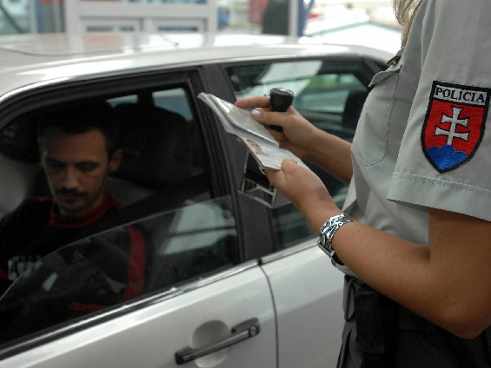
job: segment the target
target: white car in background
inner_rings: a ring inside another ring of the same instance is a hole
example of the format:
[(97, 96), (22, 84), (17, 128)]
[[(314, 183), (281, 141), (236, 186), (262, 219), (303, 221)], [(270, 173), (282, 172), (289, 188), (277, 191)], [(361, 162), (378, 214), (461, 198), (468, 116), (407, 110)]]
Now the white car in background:
[[(316, 244), (317, 236), (291, 204), (281, 200), (269, 208), (258, 194), (243, 192), (241, 183), (249, 162), (245, 147), (226, 133), (212, 112), (196, 98), (200, 92), (209, 92), (232, 102), (238, 97), (267, 93), (273, 87), (290, 88), (296, 93), (295, 107), (317, 126), (350, 140), (372, 76), (383, 68), (389, 54), (367, 48), (336, 45), (289, 43), (281, 37), (182, 35), (138, 35), (90, 34), (82, 37), (50, 36), (3, 37), (0, 42), (0, 219), (28, 197), (46, 193), (35, 140), (38, 111), (88, 99), (108, 102), (121, 123), (123, 147), (128, 156), (109, 184), (111, 192), (124, 206), (121, 215), (82, 239), (44, 257), (38, 270), (20, 278), (0, 299), (1, 334), (0, 361), (1, 368), (42, 367), (56, 368), (77, 367), (203, 367), (320, 368), (335, 366), (343, 322), (341, 303), (343, 278)], [(73, 262), (51, 262), (68, 252), (101, 243), (109, 251), (118, 247), (111, 236), (129, 225), (144, 228), (149, 246), (145, 292), (127, 301), (106, 307), (74, 319), (52, 313), (63, 308), (70, 296), (84, 288), (83, 272)], [(346, 186), (316, 168), (339, 203), (343, 201)], [(53, 275), (59, 275), (54, 293), (41, 285)], [(15, 246), (15, 239), (1, 239), (1, 246)]]
[(401, 28), (395, 19), (393, 7), (390, 5), (383, 6), (374, 3), (371, 8), (369, 3), (358, 7), (349, 7), (341, 4), (335, 5), (320, 1), (316, 3), (316, 8), (312, 10), (313, 15), (307, 23), (305, 34), (308, 37), (316, 38), (318, 42), (357, 45), (376, 48), (395, 55), (401, 47)]

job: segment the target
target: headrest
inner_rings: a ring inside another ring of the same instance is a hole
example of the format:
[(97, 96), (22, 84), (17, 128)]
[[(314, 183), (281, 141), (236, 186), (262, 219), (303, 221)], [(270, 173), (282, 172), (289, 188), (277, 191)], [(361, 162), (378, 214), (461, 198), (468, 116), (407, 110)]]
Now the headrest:
[(105, 137), (107, 146), (110, 151), (118, 144), (119, 136), (119, 127), (114, 118), (114, 113), (110, 104), (103, 100), (84, 100), (59, 106), (49, 107), (40, 112), (35, 120), (39, 134), (43, 136), (50, 127), (68, 134), (79, 134), (92, 129), (98, 129)]
[(175, 183), (191, 176), (192, 162), (192, 148), (191, 144), (192, 130), (192, 124), (188, 122), (179, 114), (158, 107), (144, 107), (133, 104), (122, 104), (115, 107), (116, 118), (120, 123), (120, 144), (125, 154), (120, 168), (115, 176), (155, 189), (159, 188), (168, 183)]
[(10, 159), (0, 153), (0, 173), (2, 189), (4, 194), (0, 199), (0, 219), (6, 214), (14, 210), (31, 192), (34, 179), (39, 169), (37, 165)]
[(342, 123), (343, 123), (343, 127), (354, 130), (356, 128), (361, 111), (369, 91), (361, 90), (351, 90), (345, 102), (345, 107), (344, 107)]
[[(119, 145), (123, 150), (125, 155), (120, 168), (114, 176), (143, 186), (149, 189), (158, 189), (166, 184), (179, 182), (191, 176), (193, 163), (192, 148), (193, 135), (195, 131), (192, 124), (179, 114), (162, 108), (152, 107), (144, 107), (138, 104), (121, 104), (107, 111), (111, 119), (119, 129)], [(29, 163), (37, 163), (39, 159), (39, 153), (36, 135), (36, 124), (43, 121), (43, 117), (53, 115), (44, 113), (28, 114), (22, 115), (6, 127), (0, 130), (0, 153), (11, 159), (17, 160)], [(52, 112), (65, 117), (69, 122), (71, 116), (63, 115), (61, 111), (70, 111), (69, 108)]]
[(38, 162), (39, 157), (39, 153), (36, 134), (35, 124), (26, 115), (22, 116), (12, 123), (0, 130), (0, 153), (3, 153), (5, 156), (15, 160), (32, 163)]
[(72, 133), (77, 133), (84, 130), (88, 124), (103, 130), (110, 139), (117, 142), (118, 138), (118, 129), (113, 120), (113, 113), (109, 104), (103, 101), (80, 101), (76, 104), (68, 104), (51, 106), (37, 111), (24, 114), (18, 117), (0, 131), (0, 152), (13, 159), (31, 163), (39, 161), (38, 138), (37, 140), (38, 131), (42, 131), (48, 126), (62, 127), (63, 130)]

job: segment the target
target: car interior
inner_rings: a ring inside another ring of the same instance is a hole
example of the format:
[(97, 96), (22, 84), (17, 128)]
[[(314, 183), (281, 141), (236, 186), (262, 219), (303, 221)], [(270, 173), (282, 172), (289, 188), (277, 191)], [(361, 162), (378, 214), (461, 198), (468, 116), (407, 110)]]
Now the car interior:
[[(128, 103), (118, 104), (112, 108), (116, 121), (120, 122), (121, 132), (120, 144), (125, 155), (120, 168), (109, 179), (108, 188), (115, 198), (125, 207), (156, 194), (160, 191), (192, 179), (196, 192), (208, 193), (208, 186), (202, 151), (204, 147), (196, 147), (201, 139), (193, 139), (193, 135), (200, 134), (194, 123), (187, 120), (178, 113), (154, 106), (146, 106), (139, 102), (132, 104)], [(0, 200), (0, 218), (14, 209), (25, 199), (32, 196), (49, 195), (49, 191), (40, 166), (36, 138), (36, 125), (40, 116), (39, 112), (32, 112), (20, 116), (0, 131), (0, 168), (4, 193), (9, 193)]]
[[(211, 198), (211, 194), (205, 148), (197, 124), (178, 113), (146, 102), (149, 91), (142, 91), (134, 102), (122, 102), (113, 105), (112, 111), (121, 128), (120, 144), (124, 153), (124, 158), (118, 171), (112, 174), (108, 180), (108, 190), (122, 206), (120, 213), (105, 224), (103, 228), (113, 228), (121, 224), (129, 223), (196, 203)], [(43, 172), (40, 165), (36, 137), (36, 125), (41, 115), (38, 111), (21, 115), (0, 132), (0, 175), (3, 179), (2, 189), (5, 194), (0, 201), (0, 218), (12, 211), (25, 199), (35, 196), (50, 196), (49, 189)], [(160, 223), (152, 232), (152, 236), (162, 242), (164, 226)], [(102, 100), (111, 102), (115, 96), (110, 96)], [(102, 231), (103, 227), (97, 227), (97, 232)]]
[[(111, 244), (111, 231), (127, 224), (137, 224), (144, 232), (150, 251), (147, 255), (145, 293), (150, 293), (178, 285), (196, 277), (202, 277), (238, 261), (237, 233), (233, 215), (226, 200), (222, 202), (213, 198), (209, 175), (208, 157), (200, 130), (189, 109), (185, 94), (174, 93), (183, 88), (176, 88), (166, 91), (140, 90), (122, 95), (97, 96), (96, 100), (110, 104), (112, 112), (121, 129), (120, 145), (124, 153), (124, 158), (120, 167), (108, 180), (108, 190), (122, 206), (120, 213), (88, 234), (89, 241), (117, 247), (117, 243)], [(13, 210), (24, 200), (33, 196), (46, 196), (50, 193), (40, 164), (36, 138), (36, 125), (41, 122), (42, 111), (36, 110), (18, 116), (0, 131), (0, 172), (3, 194), (0, 200), (0, 219)], [(282, 244), (294, 244), (297, 238), (308, 236), (308, 231), (293, 209), (288, 206), (274, 210), (272, 216), (277, 220), (274, 226)], [(353, 132), (367, 91), (350, 90), (342, 108), (336, 119), (336, 124), (349, 135)], [(335, 179), (320, 170), (316, 170), (341, 202), (344, 198), (345, 187)], [(65, 103), (47, 107), (53, 109), (66, 107)]]
[[(97, 98), (110, 104), (116, 121), (121, 125), (120, 145), (125, 155), (120, 168), (108, 178), (108, 190), (122, 206), (121, 210), (107, 221), (90, 228), (87, 238), (68, 246), (75, 247), (90, 244), (102, 245), (105, 250), (118, 248), (119, 244), (113, 241), (111, 235), (128, 226), (138, 226), (145, 238), (145, 294), (167, 288), (230, 265), (237, 259), (235, 219), (227, 210), (228, 202), (213, 198), (209, 175), (208, 156), (198, 124), (192, 119), (192, 115), (160, 106), (149, 98), (154, 91), (136, 91), (136, 98), (129, 99), (124, 96), (106, 96)], [(25, 199), (35, 196), (50, 196), (44, 173), (40, 165), (35, 126), (40, 123), (41, 111), (32, 111), (17, 117), (0, 132), (0, 174), (3, 194), (0, 198), (0, 219), (13, 210)], [(15, 314), (24, 319), (38, 317), (22, 314)], [(77, 265), (65, 264), (64, 268), (76, 269)], [(47, 107), (51, 109), (63, 108), (66, 104)], [(1, 309), (6, 305), (2, 298)], [(34, 290), (38, 294), (43, 290)]]
[[(348, 69), (344, 66), (340, 66), (316, 60), (309, 61), (249, 64), (229, 67), (228, 72), (235, 92), (238, 97), (244, 97), (261, 94), (275, 87), (287, 86), (295, 93), (294, 106), (300, 114), (319, 128), (346, 140), (351, 141), (364, 103), (368, 93), (368, 89), (361, 81), (358, 69)], [(315, 165), (309, 165), (323, 181), (329, 189), (337, 204), (341, 206), (347, 193), (347, 188), (345, 184)], [(295, 235), (299, 230), (295, 229), (290, 232)], [(285, 212), (285, 209), (278, 209), (278, 212)]]

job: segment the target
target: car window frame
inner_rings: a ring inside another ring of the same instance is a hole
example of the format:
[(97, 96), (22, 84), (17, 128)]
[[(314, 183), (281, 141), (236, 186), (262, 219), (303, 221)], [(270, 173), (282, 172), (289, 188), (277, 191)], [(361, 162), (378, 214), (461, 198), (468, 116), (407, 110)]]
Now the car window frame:
[[(328, 55), (322, 54), (303, 56), (299, 56), (294, 59), (282, 57), (260, 58), (256, 58), (252, 60), (240, 61), (232, 61), (221, 64), (224, 73), (227, 78), (229, 89), (233, 92), (233, 83), (228, 76), (227, 69), (236, 66), (243, 66), (266, 63), (296, 62), (313, 61), (322, 61), (323, 68), (325, 67), (324, 63), (331, 63), (329, 70), (335, 71), (334, 66), (342, 69), (342, 72), (352, 72), (353, 70), (345, 68), (345, 63), (353, 63), (359, 65), (358, 73), (352, 73), (360, 77), (360, 82), (361, 82), (368, 87), (372, 77), (382, 65), (382, 61), (378, 59), (360, 55), (355, 53), (351, 54), (340, 54)], [(235, 99), (235, 92), (233, 96)]]
[(184, 282), (177, 289), (173, 287), (145, 295), (130, 301), (123, 306), (119, 305), (109, 307), (99, 313), (55, 326), (31, 335), (10, 341), (0, 348), (0, 360), (61, 338), (70, 334), (131, 312), (157, 302), (163, 298), (167, 299), (181, 294), (185, 291), (204, 286), (244, 269), (246, 261), (243, 257), (244, 251), (244, 243), (240, 225), (242, 214), (237, 208), (237, 194), (230, 182), (230, 177), (226, 162), (227, 155), (224, 149), (220, 130), (217, 125), (211, 124), (208, 114), (200, 105), (196, 95), (204, 89), (203, 76), (199, 67), (185, 67), (135, 72), (129, 71), (116, 73), (79, 80), (64, 81), (11, 92), (6, 100), (0, 96), (0, 129), (2, 129), (15, 118), (23, 114), (49, 105), (77, 100), (77, 99), (115, 94), (131, 94), (131, 91), (153, 87), (161, 89), (173, 86), (186, 86), (191, 110), (201, 131), (209, 159), (211, 183), (213, 198), (230, 196), (232, 209), (236, 218), (236, 223), (239, 253), (237, 265), (225, 270), (218, 270), (217, 274), (208, 275), (197, 281), (193, 279), (188, 282)]
[[(273, 245), (271, 226), (271, 220), (267, 209), (263, 204), (251, 199), (241, 191), (241, 183), (247, 158), (248, 151), (243, 144), (238, 143), (236, 137), (226, 132), (216, 114), (204, 103), (200, 103), (199, 106), (204, 120), (217, 127), (218, 137), (222, 143), (222, 150), (229, 176), (229, 183), (234, 193), (233, 197), (237, 210), (239, 223), (238, 228), (242, 236), (241, 258), (243, 262), (260, 259), (263, 255), (271, 253)], [(200, 71), (203, 82), (206, 87), (205, 92), (214, 94), (223, 99), (231, 102), (235, 101), (235, 96), (222, 62), (202, 66)]]
[[(324, 71), (327, 63), (329, 66), (329, 71), (345, 72), (354, 74), (369, 92), (369, 85), (373, 76), (378, 71), (383, 69), (384, 61), (370, 56), (365, 56), (355, 53), (328, 55), (322, 53), (313, 55), (300, 56), (293, 59), (290, 57), (274, 57), (254, 58), (253, 60), (237, 61), (233, 61), (221, 63), (221, 74), (226, 78), (228, 86), (228, 95), (229, 101), (235, 101), (236, 97), (234, 89), (233, 82), (229, 76), (228, 69), (232, 67), (269, 63), (293, 62), (316, 61), (322, 61), (322, 70)], [(312, 237), (299, 240), (294, 244), (286, 248), (282, 248), (279, 243), (277, 236), (273, 231), (273, 226), (272, 211), (267, 208), (267, 214), (270, 232), (270, 238), (273, 243), (267, 250), (262, 252), (261, 257), (269, 257), (278, 254), (287, 256), (292, 253), (296, 253), (296, 249), (303, 249), (306, 244), (311, 247), (315, 246), (315, 242)], [(347, 62), (351, 67), (346, 66)], [(292, 249), (291, 253), (288, 249)]]
[[(0, 360), (61, 338), (65, 336), (139, 309), (154, 303), (178, 296), (190, 289), (206, 286), (220, 279), (229, 277), (248, 268), (261, 264), (260, 255), (276, 257), (295, 253), (296, 246), (283, 250), (276, 251), (260, 248), (253, 242), (259, 236), (248, 237), (244, 234), (256, 230), (253, 222), (248, 219), (251, 213), (257, 213), (261, 220), (261, 230), (257, 234), (265, 234), (267, 241), (272, 238), (272, 227), (267, 224), (268, 219), (267, 210), (264, 206), (243, 196), (238, 190), (245, 158), (246, 149), (236, 144), (234, 139), (226, 134), (214, 115), (197, 101), (197, 93), (204, 91), (214, 93), (233, 102), (235, 97), (231, 83), (225, 71), (225, 65), (265, 62), (291, 61), (291, 59), (274, 57), (243, 61), (238, 61), (186, 67), (117, 72), (80, 79), (42, 83), (18, 89), (0, 97), (0, 130), (16, 116), (49, 104), (86, 97), (91, 87), (103, 83), (125, 92), (129, 89), (123, 86), (129, 82), (135, 85), (147, 86), (152, 85), (161, 86), (184, 80), (189, 83), (191, 104), (195, 116), (201, 126), (203, 137), (210, 160), (215, 195), (224, 194), (231, 196), (237, 222), (239, 246), (243, 253), (237, 266), (201, 280), (188, 283), (177, 290), (169, 289), (150, 296), (146, 295), (126, 305), (109, 308), (101, 313), (78, 322), (56, 328), (52, 331), (44, 331), (27, 339), (23, 338), (4, 345), (0, 351)], [(323, 58), (332, 59), (332, 57), (321, 55), (295, 59), (303, 60)], [(170, 81), (167, 77), (172, 73), (176, 78)], [(304, 247), (306, 242), (301, 242), (297, 247)], [(69, 98), (67, 91), (73, 92)], [(104, 94), (98, 90), (96, 95)]]

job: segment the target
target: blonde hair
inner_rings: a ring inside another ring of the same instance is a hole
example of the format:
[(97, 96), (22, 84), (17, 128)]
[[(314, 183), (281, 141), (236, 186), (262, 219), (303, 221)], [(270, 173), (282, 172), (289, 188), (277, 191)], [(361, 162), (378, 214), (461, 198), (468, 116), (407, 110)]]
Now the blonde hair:
[(422, 0), (393, 0), (393, 4), (396, 17), (398, 21), (403, 27), (402, 44), (405, 45), (415, 12), (421, 3)]

